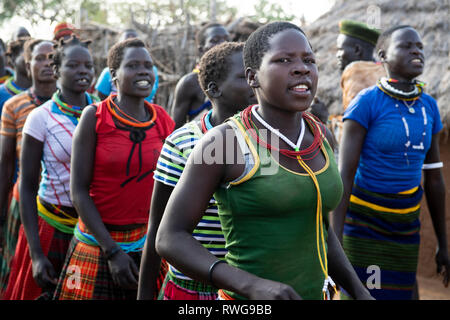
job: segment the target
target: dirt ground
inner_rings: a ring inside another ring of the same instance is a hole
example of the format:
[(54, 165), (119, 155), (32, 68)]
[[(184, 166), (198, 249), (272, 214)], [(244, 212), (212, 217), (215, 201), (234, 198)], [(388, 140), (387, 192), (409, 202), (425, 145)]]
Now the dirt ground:
[[(436, 266), (434, 256), (436, 251), (437, 243), (436, 238), (426, 203), (425, 196), (422, 202), (421, 219), (421, 242), (419, 254), (418, 276), (419, 290), (419, 296), (421, 300), (450, 300), (450, 285), (448, 288), (444, 288), (441, 278), (436, 273)], [(444, 163), (443, 173), (446, 185), (446, 212), (447, 234), (448, 244), (450, 244), (450, 138), (447, 142), (441, 141), (440, 147), (441, 153), (441, 159)]]

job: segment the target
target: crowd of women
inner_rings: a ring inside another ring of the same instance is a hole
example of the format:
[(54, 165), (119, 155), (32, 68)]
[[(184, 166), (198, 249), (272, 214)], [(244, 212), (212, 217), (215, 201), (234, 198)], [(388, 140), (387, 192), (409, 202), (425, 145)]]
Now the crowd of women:
[[(424, 70), (423, 44), (417, 31), (411, 26), (398, 26), (381, 33), (375, 51), (388, 76), (360, 92), (345, 110), (342, 139), (338, 141), (326, 125), (310, 112), (318, 85), (318, 67), (315, 54), (304, 31), (290, 22), (268, 22), (237, 41), (225, 26), (217, 23), (204, 24), (195, 37), (200, 57), (192, 72), (181, 78), (175, 89), (173, 107), (157, 105), (154, 97), (158, 87), (158, 70), (145, 44), (134, 30), (125, 30), (117, 43), (109, 49), (106, 66), (93, 89), (94, 64), (88, 40), (80, 39), (72, 25), (63, 22), (56, 27), (53, 40), (35, 39), (23, 32), (5, 46), (1, 41), (0, 77), (4, 83), (0, 88), (1, 127), (0, 136), (0, 238), (1, 246), (0, 295), (5, 300), (53, 299), (70, 300), (164, 299), (169, 300), (292, 299), (331, 299), (339, 289), (342, 297), (357, 299), (411, 299), (414, 295), (418, 255), (420, 199), (426, 195), (438, 239), (437, 266), (444, 274), (444, 285), (448, 285), (450, 272), (445, 229), (445, 190), (439, 155), (439, 132), (442, 128), (436, 101), (424, 92), (423, 84), (416, 79)], [(369, 265), (381, 268), (380, 284), (367, 287)], [(422, 169), (425, 183), (421, 188)], [(334, 156), (339, 147), (339, 160)]]

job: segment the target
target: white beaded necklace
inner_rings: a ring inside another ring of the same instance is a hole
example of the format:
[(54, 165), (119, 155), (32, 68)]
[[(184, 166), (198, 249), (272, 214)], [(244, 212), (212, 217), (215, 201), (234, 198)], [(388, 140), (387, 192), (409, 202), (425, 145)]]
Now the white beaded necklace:
[(407, 97), (412, 97), (418, 94), (419, 92), (419, 90), (417, 86), (414, 86), (414, 88), (412, 91), (408, 92), (403, 91), (395, 88), (389, 84), (388, 80), (386, 77), (382, 77), (380, 80), (382, 86), (389, 91), (390, 91), (398, 95), (404, 96)]
[(300, 134), (298, 138), (296, 145), (285, 136), (277, 129), (275, 129), (271, 126), (260, 116), (256, 110), (256, 107), (260, 107), (255, 105), (252, 109), (252, 113), (259, 122), (277, 136), (287, 143), (290, 147), (296, 151), (299, 151), (299, 149), (303, 140), (305, 131), (305, 126), (303, 118), (301, 118), (301, 125)]
[[(419, 145), (412, 145), (410, 138), (410, 134), (408, 122), (407, 122), (405, 117), (404, 117), (400, 107), (398, 103), (396, 103), (395, 106), (399, 112), (405, 129), (407, 141), (405, 144), (405, 150), (404, 155), (406, 159), (407, 163), (408, 167), (409, 166), (409, 162), (407, 150), (411, 147), (416, 150), (424, 150), (424, 146), (423, 142), (426, 135), (427, 119), (427, 115), (425, 107), (423, 103), (421, 108), (422, 112), (423, 120), (424, 127), (422, 135), (422, 139)], [(412, 107), (415, 104), (415, 101), (410, 105), (405, 104), (410, 110)], [(410, 112), (413, 113), (415, 112)]]

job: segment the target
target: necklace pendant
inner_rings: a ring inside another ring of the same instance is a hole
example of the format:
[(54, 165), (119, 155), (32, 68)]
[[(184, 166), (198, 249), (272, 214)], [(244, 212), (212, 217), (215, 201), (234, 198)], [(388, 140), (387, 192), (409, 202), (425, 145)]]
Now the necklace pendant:
[(415, 113), (415, 109), (412, 107), (410, 107), (409, 110), (410, 113), (413, 114)]

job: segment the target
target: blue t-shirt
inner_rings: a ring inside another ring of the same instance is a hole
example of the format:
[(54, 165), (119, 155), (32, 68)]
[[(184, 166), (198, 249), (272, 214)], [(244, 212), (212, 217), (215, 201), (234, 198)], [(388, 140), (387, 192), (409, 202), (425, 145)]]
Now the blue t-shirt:
[[(440, 131), (443, 127), (436, 101), (430, 96), (424, 93), (413, 105), (414, 113), (409, 112), (403, 101), (391, 97), (384, 93), (376, 85), (363, 90), (352, 100), (343, 117), (344, 121), (348, 119), (356, 121), (366, 129), (367, 133), (362, 148), (359, 163), (355, 177), (355, 183), (362, 188), (375, 192), (386, 193), (396, 193), (412, 189), (421, 183), (422, 167), (426, 155), (431, 145), (432, 136)], [(408, 124), (411, 145), (406, 150), (405, 145), (408, 140), (402, 115)], [(424, 147), (423, 151), (412, 146), (418, 146), (422, 142)], [(424, 117), (422, 107), (423, 105), (426, 115), (426, 127), (424, 123)], [(405, 158), (405, 150), (408, 154)], [(425, 127), (425, 137), (423, 135)]]
[[(112, 80), (111, 75), (111, 74), (108, 67), (105, 67), (99, 77), (97, 82), (95, 86), (95, 89), (104, 95), (108, 96), (111, 92), (117, 92), (117, 90)], [(155, 78), (155, 82), (153, 86), (152, 90), (150, 94), (145, 100), (152, 103), (158, 87), (159, 82), (158, 73), (156, 66), (153, 66), (153, 71)]]
[(5, 84), (1, 84), (3, 85), (0, 85), (0, 115), (4, 104), (7, 100), (13, 96), (10, 92), (6, 89)]

